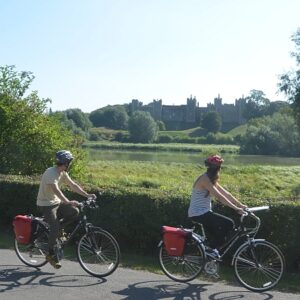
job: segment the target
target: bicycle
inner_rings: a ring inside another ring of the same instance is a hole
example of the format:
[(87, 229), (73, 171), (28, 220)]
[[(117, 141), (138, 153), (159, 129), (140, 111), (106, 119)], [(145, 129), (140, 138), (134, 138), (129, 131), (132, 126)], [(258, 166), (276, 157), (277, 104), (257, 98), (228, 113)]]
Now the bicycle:
[[(219, 268), (219, 264), (224, 256), (240, 239), (245, 237), (246, 241), (235, 251), (231, 263), (234, 269), (234, 273), (237, 280), (240, 284), (249, 290), (257, 292), (263, 292), (274, 288), (279, 282), (283, 275), (285, 267), (285, 262), (283, 254), (278, 247), (264, 239), (254, 239), (261, 225), (260, 219), (253, 212), (270, 209), (267, 205), (260, 207), (255, 207), (246, 209), (245, 214), (241, 215), (239, 224), (231, 238), (230, 237), (220, 249), (220, 257), (213, 256), (210, 248), (205, 245), (205, 233), (202, 226), (202, 234), (194, 232), (195, 228), (189, 229), (182, 228), (186, 236), (185, 244), (181, 256), (173, 256), (168, 254), (163, 240), (159, 242), (159, 261), (162, 271), (170, 278), (175, 281), (182, 282), (187, 282), (193, 280), (204, 270), (206, 274), (212, 276), (217, 275)], [(248, 229), (245, 225), (245, 219), (254, 220), (254, 223)]]
[[(104, 277), (110, 275), (117, 269), (120, 258), (120, 251), (118, 243), (110, 233), (99, 227), (96, 227), (87, 222), (86, 212), (86, 208), (97, 208), (96, 199), (89, 198), (79, 203), (79, 209), (80, 211), (79, 218), (73, 230), (68, 237), (64, 238), (58, 237), (55, 248), (55, 254), (61, 259), (63, 256), (63, 249), (81, 229), (84, 232), (77, 241), (77, 245), (76, 252), (78, 261), (82, 268), (88, 273), (96, 277)], [(14, 245), (15, 251), (18, 257), (25, 265), (36, 268), (42, 267), (47, 264), (46, 256), (48, 253), (48, 245), (49, 227), (43, 218), (33, 217), (37, 226), (31, 242), (26, 245), (19, 243), (15, 238)]]

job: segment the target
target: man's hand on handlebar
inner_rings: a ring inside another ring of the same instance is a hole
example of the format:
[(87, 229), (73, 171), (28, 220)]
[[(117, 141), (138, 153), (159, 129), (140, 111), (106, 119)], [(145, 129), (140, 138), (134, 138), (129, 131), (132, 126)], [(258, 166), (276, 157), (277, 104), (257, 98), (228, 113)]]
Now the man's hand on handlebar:
[(86, 198), (95, 200), (97, 197), (95, 194), (88, 194)]
[(69, 202), (72, 206), (76, 207), (79, 206), (79, 202), (75, 200), (70, 200)]

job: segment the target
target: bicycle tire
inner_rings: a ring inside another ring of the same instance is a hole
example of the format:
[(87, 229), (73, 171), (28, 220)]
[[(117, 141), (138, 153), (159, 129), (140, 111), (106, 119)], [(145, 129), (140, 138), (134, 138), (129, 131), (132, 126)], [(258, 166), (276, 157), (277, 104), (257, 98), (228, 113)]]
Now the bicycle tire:
[[(277, 246), (269, 242), (261, 240), (262, 241), (254, 241), (251, 247), (249, 243), (246, 243), (237, 250), (233, 263), (235, 276), (239, 283), (246, 288), (252, 291), (259, 292), (263, 292), (271, 289), (275, 287), (283, 276), (285, 265), (284, 256)], [(256, 259), (256, 263), (253, 257), (253, 252)]]
[(24, 244), (19, 243), (15, 238), (14, 243), (14, 247), (16, 254), (21, 261), (26, 265), (32, 267), (38, 268), (43, 266), (47, 264), (46, 255), (48, 247), (48, 235), (46, 232), (42, 232), (32, 243), (26, 245)]
[(186, 242), (182, 256), (170, 256), (167, 252), (162, 241), (159, 247), (159, 263), (162, 270), (169, 278), (175, 281), (180, 282), (188, 282), (196, 278), (202, 271), (204, 267), (206, 257), (204, 250), (201, 246), (197, 240), (192, 237)]
[(120, 251), (119, 246), (117, 242), (113, 236), (108, 232), (100, 228), (94, 227), (89, 232), (84, 234), (80, 239), (77, 246), (77, 256), (79, 263), (84, 270), (88, 273), (96, 277), (105, 277), (113, 273), (117, 269), (120, 259)]

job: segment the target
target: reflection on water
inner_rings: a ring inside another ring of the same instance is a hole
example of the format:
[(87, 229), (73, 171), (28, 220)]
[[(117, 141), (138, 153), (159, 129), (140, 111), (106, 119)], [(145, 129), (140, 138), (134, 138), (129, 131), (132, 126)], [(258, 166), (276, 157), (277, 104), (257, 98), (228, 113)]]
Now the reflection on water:
[[(206, 156), (201, 153), (197, 153), (164, 151), (157, 152), (145, 151), (110, 150), (94, 149), (87, 149), (88, 153), (89, 159), (94, 161), (99, 160), (120, 160), (143, 161), (155, 161), (168, 162), (191, 163), (202, 163)], [(241, 164), (248, 164), (271, 165), (281, 165), (300, 166), (300, 158), (277, 157), (275, 156), (251, 155), (239, 155), (225, 154), (221, 156), (223, 156), (227, 164), (232, 164), (236, 165)]]

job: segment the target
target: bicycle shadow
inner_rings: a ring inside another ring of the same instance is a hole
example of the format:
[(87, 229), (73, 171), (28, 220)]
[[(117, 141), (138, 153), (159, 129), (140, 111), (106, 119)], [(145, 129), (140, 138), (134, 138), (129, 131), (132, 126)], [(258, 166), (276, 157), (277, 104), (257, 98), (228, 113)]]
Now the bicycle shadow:
[[(227, 291), (225, 292), (214, 293), (207, 298), (210, 300), (226, 300), (245, 299), (249, 300), (253, 299), (253, 292), (249, 291)], [(262, 300), (269, 300), (274, 298), (271, 294), (267, 293), (262, 293), (258, 294), (255, 294), (256, 296), (258, 295), (259, 299)]]
[[(5, 291), (20, 290), (34, 288), (42, 285), (49, 286), (74, 287), (81, 288), (83, 287), (97, 285), (106, 282), (106, 280), (94, 277), (87, 275), (57, 275), (52, 272), (45, 272), (40, 269), (33, 269), (29, 267), (18, 265), (0, 265), (0, 293), (7, 292)], [(84, 276), (84, 280), (80, 280), (83, 278)]]
[[(187, 299), (192, 300), (231, 300), (238, 299), (253, 300), (253, 292), (249, 291), (234, 290), (230, 291), (214, 293), (208, 296), (210, 286), (213, 286), (213, 284), (208, 284), (178, 283), (167, 281), (145, 281), (129, 285), (128, 284), (128, 288), (118, 291), (112, 291), (112, 293), (124, 296), (123, 300), (153, 300), (164, 299), (183, 300)], [(268, 300), (273, 299), (273, 296), (267, 293), (256, 294), (260, 300)]]
[(137, 300), (144, 299), (142, 300), (164, 299), (184, 300), (182, 299), (201, 300), (201, 292), (207, 291), (205, 287), (211, 284), (200, 284), (182, 283), (178, 283), (167, 281), (154, 281), (145, 281), (129, 285), (128, 284), (128, 288), (118, 291), (112, 291), (112, 293), (120, 295), (127, 296), (123, 300)]

